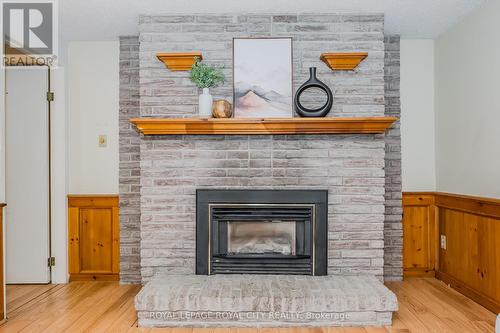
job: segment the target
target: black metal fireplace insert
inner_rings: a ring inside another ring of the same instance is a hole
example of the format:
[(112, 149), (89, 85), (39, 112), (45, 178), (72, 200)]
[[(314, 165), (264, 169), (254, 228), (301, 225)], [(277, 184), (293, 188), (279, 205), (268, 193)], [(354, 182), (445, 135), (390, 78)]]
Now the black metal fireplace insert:
[(196, 274), (202, 275), (221, 274), (282, 274), (327, 275), (327, 209), (328, 192), (324, 190), (211, 190), (199, 189), (197, 193), (196, 256)]

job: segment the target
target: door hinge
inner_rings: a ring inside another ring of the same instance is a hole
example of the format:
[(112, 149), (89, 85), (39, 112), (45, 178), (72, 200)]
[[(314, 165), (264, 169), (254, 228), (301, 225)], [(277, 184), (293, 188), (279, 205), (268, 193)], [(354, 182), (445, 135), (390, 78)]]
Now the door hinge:
[(54, 92), (49, 92), (51, 91), (47, 92), (47, 101), (51, 102), (54, 101), (54, 96), (55, 98)]
[(55, 266), (55, 257), (49, 257), (48, 260), (48, 266), (51, 267)]

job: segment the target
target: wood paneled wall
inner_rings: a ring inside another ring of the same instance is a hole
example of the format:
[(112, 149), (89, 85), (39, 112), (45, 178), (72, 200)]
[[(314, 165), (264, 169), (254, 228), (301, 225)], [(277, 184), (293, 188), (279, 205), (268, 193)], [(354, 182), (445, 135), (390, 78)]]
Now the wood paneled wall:
[(70, 281), (81, 280), (119, 280), (119, 231), (118, 196), (100, 195), (69, 195), (68, 200), (68, 249)]
[(438, 235), (438, 225), (436, 222), (436, 216), (435, 197), (431, 194), (404, 194), (403, 199), (403, 252), (403, 267), (405, 276), (434, 276), (435, 269), (438, 261), (437, 241)]
[[(500, 312), (500, 200), (443, 193), (416, 193), (403, 193), (404, 267), (405, 277), (434, 275), (469, 297), (496, 313)], [(441, 245), (440, 240), (441, 236), (446, 236), (446, 244)]]

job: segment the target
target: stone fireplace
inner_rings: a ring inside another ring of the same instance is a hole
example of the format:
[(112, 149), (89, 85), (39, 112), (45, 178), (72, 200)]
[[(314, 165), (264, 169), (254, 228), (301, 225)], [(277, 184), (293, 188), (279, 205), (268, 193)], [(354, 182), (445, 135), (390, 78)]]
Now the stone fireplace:
[(196, 274), (283, 274), (326, 275), (327, 269), (327, 191), (289, 190), (197, 190), (196, 261)]
[[(214, 97), (232, 98), (231, 82), (232, 78), (231, 43), (233, 36), (291, 36), (293, 40), (293, 56), (294, 90), (307, 79), (309, 66), (317, 66), (319, 78), (332, 88), (335, 97), (332, 112), (327, 116), (382, 116), (389, 105), (392, 114), (396, 111), (397, 82), (391, 78), (397, 75), (396, 43), (384, 44), (383, 15), (323, 14), (295, 14), (277, 15), (230, 14), (226, 15), (192, 15), (142, 16), (139, 21), (140, 35), (138, 39), (122, 38), (120, 142), (121, 148), (120, 196), (121, 200), (121, 275), (123, 281), (147, 281), (156, 275), (195, 272), (195, 189), (225, 188), (230, 189), (313, 189), (328, 190), (328, 274), (372, 274), (382, 279), (385, 263), (387, 275), (392, 279), (400, 269), (401, 234), (398, 219), (400, 199), (399, 160), (396, 129), (390, 129), (390, 143), (381, 135), (170, 136), (139, 136), (128, 120), (133, 117), (189, 117), (197, 113), (197, 89), (190, 83), (186, 72), (170, 72), (155, 58), (156, 51), (192, 51), (194, 46), (203, 52), (207, 62), (224, 65), (228, 83), (213, 91)], [(319, 61), (319, 53), (331, 51), (368, 51), (368, 56), (355, 71), (333, 72)]]
[[(198, 90), (190, 83), (187, 72), (170, 72), (154, 57), (157, 52), (203, 51), (204, 61), (223, 66), (228, 83), (212, 91), (215, 98), (232, 99), (231, 43), (233, 37), (287, 36), (293, 38), (293, 91), (308, 78), (309, 67), (318, 66), (318, 77), (333, 90), (334, 102), (329, 117), (383, 116), (389, 106), (393, 115), (399, 104), (397, 83), (387, 82), (386, 77), (396, 76), (392, 66), (398, 61), (388, 57), (384, 42), (383, 15), (320, 14), (295, 14), (275, 15), (230, 14), (226, 15), (188, 15), (142, 16), (139, 23), (140, 34), (134, 45), (128, 38), (121, 53), (136, 55), (123, 60), (129, 90), (122, 90), (120, 127), (121, 157), (120, 185), (122, 248), (121, 274), (124, 282), (140, 282), (158, 290), (171, 290), (157, 281), (184, 281), (177, 276), (193, 276), (189, 282), (201, 287), (203, 274), (213, 274), (214, 281), (245, 281), (240, 276), (220, 273), (277, 273), (277, 267), (284, 267), (284, 280), (297, 284), (301, 277), (316, 278), (305, 285), (333, 276), (339, 277), (333, 285), (346, 289), (353, 287), (351, 295), (356, 301), (345, 307), (339, 302), (335, 311), (358, 313), (370, 308), (361, 317), (352, 317), (350, 323), (388, 323), (396, 301), (383, 292), (384, 266), (390, 279), (399, 277), (401, 241), (398, 205), (400, 201), (398, 128), (391, 130), (388, 141), (384, 134), (263, 135), (138, 135), (128, 122), (131, 117), (192, 117), (197, 114)], [(215, 191), (311, 191), (325, 194), (326, 223), (320, 233), (325, 246), (316, 250), (306, 230), (317, 230), (307, 225), (312, 210), (301, 206), (296, 212), (288, 209), (281, 213), (291, 215), (273, 219), (269, 205), (261, 210), (239, 205), (237, 213), (249, 219), (234, 218), (229, 207), (219, 207), (205, 214), (216, 221), (211, 227), (217, 236), (200, 235), (197, 193)], [(356, 70), (333, 72), (319, 61), (319, 53), (332, 52), (367, 52), (368, 56)], [(137, 307), (144, 311), (161, 308), (162, 300), (145, 292)], [(256, 269), (253, 259), (272, 260), (273, 271), (262, 272), (265, 262)], [(360, 291), (363, 285), (375, 292), (376, 296)], [(301, 261), (292, 272), (289, 260)], [(367, 305), (364, 301), (373, 297), (378, 300)], [(362, 280), (348, 280), (352, 276), (362, 276)], [(389, 100), (384, 97), (389, 89), (391, 93)], [(273, 283), (271, 277), (262, 284)]]
[(141, 145), (141, 271), (143, 281), (171, 274), (195, 274), (196, 262), (196, 191), (200, 189), (255, 190), (320, 190), (328, 192), (328, 225), (327, 274), (369, 274), (382, 278), (383, 268), (384, 178), (384, 141), (382, 135), (309, 135), (287, 136), (217, 136), (144, 136)]

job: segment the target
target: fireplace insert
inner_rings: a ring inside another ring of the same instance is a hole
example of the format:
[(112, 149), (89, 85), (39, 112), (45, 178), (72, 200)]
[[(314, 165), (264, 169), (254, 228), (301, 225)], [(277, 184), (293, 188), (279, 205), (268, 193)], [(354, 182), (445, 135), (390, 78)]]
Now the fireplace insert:
[(197, 190), (196, 258), (196, 274), (208, 275), (215, 274), (282, 274), (327, 275), (327, 191), (323, 190)]

